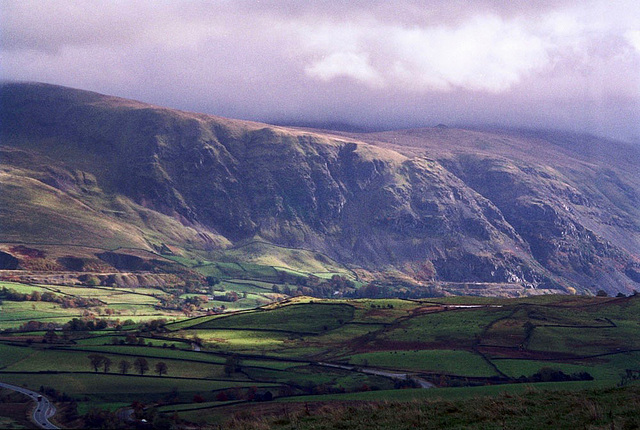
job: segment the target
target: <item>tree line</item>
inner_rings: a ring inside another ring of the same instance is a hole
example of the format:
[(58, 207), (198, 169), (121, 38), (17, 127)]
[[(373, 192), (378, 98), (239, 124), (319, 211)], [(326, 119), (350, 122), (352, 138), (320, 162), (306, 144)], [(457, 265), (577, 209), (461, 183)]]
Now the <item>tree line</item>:
[(60, 304), (64, 308), (68, 308), (87, 307), (100, 306), (104, 304), (100, 300), (93, 298), (88, 298), (64, 296), (65, 297), (60, 296), (48, 291), (43, 292), (33, 291), (30, 293), (18, 293), (15, 289), (4, 287), (0, 288), (0, 300), (17, 301), (51, 302)]
[[(139, 357), (132, 362), (124, 359), (117, 363), (117, 368), (121, 374), (128, 374), (131, 368), (134, 368), (138, 374), (143, 375), (151, 369), (149, 363), (145, 358)], [(114, 363), (109, 357), (99, 354), (89, 354), (88, 357), (91, 366), (95, 372), (103, 371), (104, 373), (108, 373)], [(159, 376), (167, 375), (169, 369), (167, 363), (160, 361), (155, 364), (154, 369)]]

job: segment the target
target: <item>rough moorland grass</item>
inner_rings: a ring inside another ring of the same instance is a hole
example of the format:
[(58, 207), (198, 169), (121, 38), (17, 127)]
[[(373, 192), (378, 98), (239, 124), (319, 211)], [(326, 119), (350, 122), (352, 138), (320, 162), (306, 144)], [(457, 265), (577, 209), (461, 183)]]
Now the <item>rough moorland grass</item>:
[(592, 381), (559, 382), (528, 384), (507, 384), (467, 387), (420, 389), (386, 390), (359, 392), (340, 394), (331, 394), (316, 396), (302, 396), (280, 399), (277, 401), (286, 402), (331, 401), (399, 401), (403, 402), (417, 400), (467, 400), (502, 395), (513, 395), (533, 391), (579, 391), (592, 389), (609, 388), (613, 386), (609, 383), (601, 383)]
[(317, 252), (300, 249), (277, 246), (263, 242), (256, 241), (245, 245), (224, 251), (225, 257), (233, 260), (244, 261), (267, 267), (277, 267), (278, 270), (289, 269), (296, 272), (305, 274), (311, 272), (346, 274), (351, 275), (350, 271), (326, 256)]
[(195, 270), (206, 276), (212, 276), (225, 279), (257, 279), (269, 282), (279, 282), (279, 277), (278, 273), (274, 267), (250, 263), (228, 262), (217, 261), (209, 264), (194, 267)]
[(532, 429), (623, 428), (627, 429), (638, 428), (640, 421), (638, 410), (640, 406), (640, 387), (628, 387), (621, 389), (610, 389), (581, 392), (546, 391), (530, 390), (516, 394), (508, 394), (477, 398), (472, 401), (435, 400), (431, 401), (350, 403), (342, 404), (307, 405), (303, 407), (274, 410), (271, 416), (257, 416), (239, 410), (224, 424), (225, 428), (260, 429), (268, 428), (314, 430), (339, 428), (350, 429), (411, 429), (415, 428), (436, 429), (466, 429), (471, 428), (494, 429)]
[(350, 363), (356, 365), (425, 372), (474, 377), (489, 377), (497, 374), (494, 368), (487, 363), (480, 355), (466, 351), (442, 350), (420, 350), (418, 351), (388, 351), (357, 354), (350, 357)]

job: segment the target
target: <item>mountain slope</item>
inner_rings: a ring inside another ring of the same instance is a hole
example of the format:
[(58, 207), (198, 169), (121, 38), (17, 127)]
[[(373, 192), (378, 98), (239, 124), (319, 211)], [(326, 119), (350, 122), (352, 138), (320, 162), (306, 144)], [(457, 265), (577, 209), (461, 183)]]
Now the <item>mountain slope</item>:
[[(95, 245), (111, 248), (124, 246), (153, 249), (169, 244), (203, 253), (223, 250), (256, 238), (283, 246), (318, 251), (340, 262), (376, 273), (394, 271), (422, 283), (472, 283), (483, 289), (500, 284), (514, 284), (521, 288), (600, 289), (628, 292), (638, 287), (640, 234), (638, 151), (627, 146), (568, 135), (477, 131), (440, 128), (383, 133), (353, 134), (279, 127), (183, 112), (78, 90), (41, 84), (4, 84), (0, 95), (2, 130), (2, 201), (0, 242), (14, 241)], [(596, 149), (605, 144), (622, 156), (618, 159)]]

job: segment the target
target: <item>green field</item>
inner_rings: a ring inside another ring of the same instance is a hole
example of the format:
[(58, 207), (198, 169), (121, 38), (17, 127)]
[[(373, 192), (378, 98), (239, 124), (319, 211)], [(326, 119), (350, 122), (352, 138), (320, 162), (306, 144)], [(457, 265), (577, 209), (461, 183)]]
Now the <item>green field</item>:
[[(580, 392), (635, 384), (633, 375), (640, 375), (640, 296), (618, 299), (557, 296), (516, 299), (454, 298), (416, 301), (392, 299), (324, 300), (300, 297), (250, 310), (184, 319), (150, 330), (133, 324), (117, 329), (57, 333), (52, 344), (43, 342), (47, 331), (5, 332), (0, 337), (0, 380), (34, 387), (51, 386), (75, 399), (79, 410), (86, 412), (95, 405), (113, 409), (138, 400), (170, 416), (193, 422), (221, 423), (242, 404), (245, 410), (261, 410), (250, 398), (268, 391), (278, 402), (343, 402), (474, 401), (483, 396), (526, 396), (531, 392)], [(32, 317), (41, 321), (72, 316), (52, 302), (3, 302), (2, 322), (9, 323)], [(99, 290), (92, 293), (101, 300), (123, 299), (123, 306), (150, 306), (145, 302), (152, 297), (126, 291)], [(131, 362), (145, 357), (150, 369), (140, 376), (134, 368), (121, 375), (117, 364), (124, 360)], [(111, 360), (110, 369), (95, 372), (88, 357), (95, 353)], [(401, 389), (416, 378), (433, 382), (438, 389)], [(269, 281), (235, 280), (226, 282), (260, 291)], [(565, 379), (536, 382), (528, 380), (546, 368), (546, 375), (564, 375)], [(72, 295), (87, 287), (59, 287), (59, 292)], [(160, 377), (154, 371), (158, 362), (167, 364), (167, 373)], [(588, 373), (590, 380), (574, 379)]]
[(351, 364), (368, 367), (385, 368), (418, 372), (456, 375), (474, 377), (488, 377), (497, 375), (496, 371), (479, 355), (466, 351), (444, 350), (424, 350), (420, 351), (390, 351), (356, 354), (349, 357)]
[(196, 329), (252, 329), (286, 331), (305, 333), (317, 333), (330, 330), (350, 321), (353, 317), (353, 307), (347, 304), (340, 304), (308, 303), (310, 304), (292, 305), (283, 307), (268, 311), (261, 311), (244, 314), (232, 315), (220, 318), (215, 318), (190, 327)]

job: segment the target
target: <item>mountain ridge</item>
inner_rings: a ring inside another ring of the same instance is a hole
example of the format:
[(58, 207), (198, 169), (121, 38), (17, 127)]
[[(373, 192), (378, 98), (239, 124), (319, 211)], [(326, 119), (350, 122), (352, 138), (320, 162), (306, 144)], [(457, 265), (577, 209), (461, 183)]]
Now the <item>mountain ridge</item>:
[[(396, 271), (419, 283), (510, 283), (528, 289), (633, 291), (640, 281), (640, 178), (633, 168), (640, 152), (631, 147), (592, 137), (539, 132), (532, 136), (513, 131), (493, 132), (442, 128), (356, 133), (283, 127), (180, 111), (74, 89), (41, 84), (4, 83), (1, 94), (3, 205), (1, 242), (67, 235), (70, 241), (86, 240), (109, 245), (133, 245), (154, 249), (168, 243), (205, 255), (257, 237), (279, 246), (310, 249), (349, 266), (377, 273)], [(618, 149), (619, 157), (597, 147), (604, 144)], [(65, 215), (65, 210), (78, 218), (77, 222)]]

